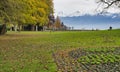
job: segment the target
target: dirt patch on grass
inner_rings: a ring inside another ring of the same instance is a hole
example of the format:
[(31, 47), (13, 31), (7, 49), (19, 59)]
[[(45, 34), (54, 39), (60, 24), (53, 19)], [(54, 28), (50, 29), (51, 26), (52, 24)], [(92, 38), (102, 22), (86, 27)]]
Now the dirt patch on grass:
[(57, 68), (58, 72), (77, 72), (75, 71), (80, 72), (81, 72), (81, 68), (80, 65), (77, 60), (72, 58), (72, 57), (69, 56), (69, 52), (75, 49), (71, 49), (71, 50), (60, 51), (53, 54), (54, 59), (58, 68), (58, 70)]
[(54, 59), (58, 68), (58, 72), (120, 72), (120, 47), (116, 47), (118, 48), (110, 49), (108, 48), (104, 50), (103, 49), (95, 50), (96, 49), (91, 50), (77, 49), (62, 51), (57, 52), (53, 54)]

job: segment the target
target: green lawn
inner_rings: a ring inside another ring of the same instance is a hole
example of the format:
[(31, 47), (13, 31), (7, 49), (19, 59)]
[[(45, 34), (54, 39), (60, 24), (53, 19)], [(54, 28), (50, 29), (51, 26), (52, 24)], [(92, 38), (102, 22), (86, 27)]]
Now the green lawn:
[(120, 30), (115, 30), (111, 31), (72, 31), (54, 32), (19, 32), (7, 32), (7, 34), (6, 35), (0, 36), (0, 72), (53, 72), (57, 71), (57, 66), (55, 62), (54, 63), (53, 53), (63, 50), (69, 50), (81, 48), (90, 48), (115, 47), (120, 47)]

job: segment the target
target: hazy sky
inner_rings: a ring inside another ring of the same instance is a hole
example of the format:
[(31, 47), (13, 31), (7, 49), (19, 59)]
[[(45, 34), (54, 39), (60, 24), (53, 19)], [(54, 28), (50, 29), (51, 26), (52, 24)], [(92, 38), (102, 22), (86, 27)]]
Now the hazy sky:
[[(86, 14), (92, 15), (96, 15), (99, 11), (100, 10), (101, 11), (103, 7), (102, 5), (98, 7), (98, 3), (94, 2), (98, 0), (53, 0), (54, 2), (55, 16), (82, 16)], [(113, 28), (115, 28), (119, 27), (120, 29), (120, 25), (118, 23), (114, 24), (110, 23), (107, 24), (103, 22), (103, 23), (100, 27), (100, 24), (96, 24), (92, 25), (90, 24), (86, 24), (86, 26), (84, 25), (84, 27), (82, 27), (83, 25), (82, 25), (78, 23), (74, 24), (69, 24), (71, 23), (63, 22), (68, 26), (72, 26), (76, 29), (80, 28), (89, 28), (87, 29), (96, 28), (104, 29), (110, 27), (108, 26), (113, 26)], [(120, 11), (117, 7), (116, 9), (112, 7), (113, 8), (108, 9), (108, 12), (110, 13), (106, 14), (110, 16), (115, 13), (120, 13)], [(115, 16), (111, 17), (113, 18), (117, 17)], [(97, 8), (97, 12), (96, 10)]]
[[(68, 15), (77, 11), (79, 11), (81, 15), (88, 14), (93, 14), (91, 15), (96, 14), (95, 8), (96, 9), (98, 5), (95, 1), (98, 1), (96, 0), (54, 0), (54, 3), (55, 15), (58, 15), (64, 13), (62, 14)], [(114, 9), (113, 8), (109, 9), (109, 12), (112, 13), (116, 13), (120, 12), (118, 9)], [(98, 9), (99, 10), (101, 10), (100, 6)]]

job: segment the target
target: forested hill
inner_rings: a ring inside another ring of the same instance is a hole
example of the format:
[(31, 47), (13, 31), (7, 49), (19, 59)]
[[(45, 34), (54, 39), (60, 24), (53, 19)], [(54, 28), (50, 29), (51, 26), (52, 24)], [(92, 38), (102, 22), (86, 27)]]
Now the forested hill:
[(33, 24), (33, 25), (38, 23), (42, 25), (47, 24), (49, 20), (48, 17), (49, 15), (53, 13), (53, 0), (0, 0), (0, 25), (1, 23), (5, 23), (9, 24), (10, 23), (19, 25), (17, 24)]

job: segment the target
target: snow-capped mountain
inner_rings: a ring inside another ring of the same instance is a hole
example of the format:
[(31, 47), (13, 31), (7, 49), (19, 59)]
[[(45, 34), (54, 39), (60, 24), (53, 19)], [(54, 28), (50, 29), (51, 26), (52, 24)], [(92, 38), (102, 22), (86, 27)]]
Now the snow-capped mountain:
[[(104, 14), (100, 15), (102, 14), (98, 14), (96, 15), (89, 15), (75, 16), (70, 16), (60, 17), (62, 22), (64, 22), (64, 24), (68, 26), (72, 26), (76, 29), (80, 29), (84, 28), (89, 29), (95, 28), (100, 29), (108, 29), (110, 25), (111, 26), (114, 28), (120, 28), (120, 14)], [(78, 14), (80, 13), (78, 12), (77, 12)]]
[(68, 16), (70, 17), (75, 16), (80, 16), (85, 14), (79, 11), (76, 11), (72, 13), (67, 15)]
[(67, 14), (61, 11), (62, 12), (59, 12), (56, 14), (55, 15), (62, 17), (70, 16), (68, 17), (76, 16), (80, 16), (85, 14), (79, 11), (77, 11), (70, 13)]
[(55, 13), (55, 16), (66, 17), (71, 17), (78, 16), (91, 15), (91, 16), (98, 15), (111, 16), (115, 16), (112, 18), (119, 16), (120, 16), (120, 14), (116, 14), (107, 12), (105, 12), (101, 14), (100, 12), (94, 11), (94, 13), (90, 13), (89, 15), (89, 13), (87, 14), (83, 12), (79, 11), (77, 11), (69, 13), (64, 13), (62, 10), (60, 13), (59, 11), (56, 15)]

